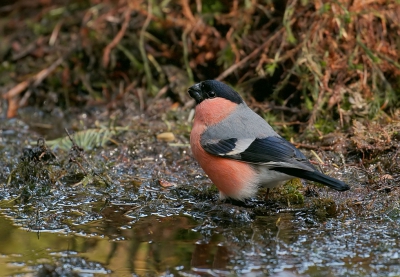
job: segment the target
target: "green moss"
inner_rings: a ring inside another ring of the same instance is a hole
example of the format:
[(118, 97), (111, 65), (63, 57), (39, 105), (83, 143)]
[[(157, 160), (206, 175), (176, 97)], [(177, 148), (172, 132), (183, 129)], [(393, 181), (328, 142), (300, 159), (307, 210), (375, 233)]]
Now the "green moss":
[(225, 4), (220, 1), (211, 1), (207, 0), (202, 2), (203, 13), (220, 13), (227, 12), (229, 11), (227, 6)]
[(235, 57), (234, 53), (230, 44), (229, 44), (225, 47), (218, 53), (217, 64), (221, 66), (225, 69), (230, 68), (228, 67), (235, 63)]
[(213, 184), (214, 185), (208, 186), (202, 191), (202, 193), (204, 196), (204, 197), (208, 198), (212, 198), (217, 194), (219, 194), (219, 191), (217, 187)]
[(338, 209), (336, 204), (335, 201), (329, 198), (315, 198), (317, 199), (313, 199), (313, 209), (316, 216), (321, 220), (325, 220), (326, 218), (335, 216), (338, 212)]
[(277, 119), (276, 115), (275, 115), (271, 113), (267, 112), (268, 113), (264, 113), (260, 115), (264, 118), (264, 120), (268, 122), (269, 124), (274, 125), (273, 123), (277, 121)]
[(301, 191), (300, 190), (303, 186), (300, 180), (296, 178), (284, 184), (283, 186), (279, 187), (279, 192), (278, 200), (283, 203), (287, 204), (289, 206), (303, 204), (304, 202), (304, 197)]
[(327, 118), (322, 117), (320, 118), (318, 118), (314, 124), (314, 127), (324, 134), (331, 133), (336, 129), (337, 122), (334, 121), (329, 118), (331, 117), (325, 117)]

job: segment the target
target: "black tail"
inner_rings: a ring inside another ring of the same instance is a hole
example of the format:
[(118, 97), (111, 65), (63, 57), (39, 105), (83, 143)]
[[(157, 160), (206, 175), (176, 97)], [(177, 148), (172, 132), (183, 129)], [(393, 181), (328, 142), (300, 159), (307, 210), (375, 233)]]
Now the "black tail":
[(339, 191), (345, 191), (350, 189), (350, 187), (345, 183), (341, 181), (334, 178), (328, 176), (318, 171), (308, 171), (300, 169), (294, 168), (287, 168), (280, 167), (276, 168), (271, 169), (292, 176), (317, 182)]

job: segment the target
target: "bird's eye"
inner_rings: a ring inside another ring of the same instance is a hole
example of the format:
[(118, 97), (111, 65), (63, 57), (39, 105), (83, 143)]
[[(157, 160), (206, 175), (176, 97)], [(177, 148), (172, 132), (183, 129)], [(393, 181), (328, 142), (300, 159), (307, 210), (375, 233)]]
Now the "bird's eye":
[(209, 98), (213, 98), (216, 97), (216, 93), (213, 91), (209, 91), (207, 94)]

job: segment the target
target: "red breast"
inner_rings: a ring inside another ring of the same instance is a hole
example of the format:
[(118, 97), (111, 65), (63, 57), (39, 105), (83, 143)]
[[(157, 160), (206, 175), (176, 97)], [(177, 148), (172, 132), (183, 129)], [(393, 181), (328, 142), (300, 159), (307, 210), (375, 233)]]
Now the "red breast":
[(253, 196), (257, 190), (257, 175), (255, 170), (248, 164), (234, 160), (212, 155), (206, 152), (201, 146), (200, 142), (201, 134), (206, 130), (207, 126), (214, 125), (219, 123), (236, 109), (237, 104), (222, 98), (206, 99), (196, 106), (195, 118), (190, 138), (190, 142), (194, 157), (209, 177), (219, 190), (221, 198), (229, 197), (237, 199), (244, 199)]

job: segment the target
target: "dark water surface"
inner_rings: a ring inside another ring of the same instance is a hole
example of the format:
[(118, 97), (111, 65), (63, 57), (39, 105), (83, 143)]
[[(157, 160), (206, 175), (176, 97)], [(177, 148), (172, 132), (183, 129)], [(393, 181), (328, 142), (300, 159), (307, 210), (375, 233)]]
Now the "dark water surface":
[[(0, 270), (3, 276), (33, 273), (42, 276), (52, 273), (56, 276), (129, 276), (133, 273), (142, 276), (179, 276), (184, 273), (202, 276), (263, 276), (283, 271), (295, 272), (300, 276), (400, 276), (399, 255), (399, 231), (395, 223), (385, 220), (371, 220), (365, 221), (332, 219), (322, 224), (314, 223), (306, 223), (307, 217), (303, 214), (284, 213), (279, 215), (257, 218), (246, 226), (222, 227), (202, 225), (187, 216), (177, 216), (165, 217), (151, 216), (141, 219), (134, 224), (128, 224), (119, 228), (110, 227), (106, 221), (94, 222), (77, 228), (77, 232), (66, 233), (62, 230), (40, 231), (31, 231), (15, 226), (15, 221), (4, 216), (0, 216), (1, 232), (1, 245)], [(274, 224), (280, 219), (280, 228)], [(107, 230), (106, 234), (99, 230)]]
[[(80, 160), (80, 166), (71, 162), (71, 152), (56, 149), (57, 161), (52, 164), (33, 162), (22, 166), (21, 159), (24, 148), (37, 139), (23, 123), (15, 120), (0, 122), (0, 276), (279, 276), (330, 276), (400, 276), (400, 207), (399, 196), (387, 190), (376, 192), (364, 187), (365, 173), (349, 167), (336, 175), (350, 182), (353, 190), (343, 193), (335, 192), (325, 188), (314, 187), (313, 194), (305, 193), (304, 204), (293, 205), (276, 200), (279, 193), (272, 194), (272, 200), (265, 202), (261, 196), (243, 207), (218, 201), (218, 194), (190, 156), (186, 126), (175, 134), (178, 141), (173, 144), (157, 141), (155, 137), (159, 129), (154, 130), (142, 122), (145, 131), (134, 130), (123, 134), (116, 138), (120, 143), (85, 151), (86, 160)], [(333, 203), (329, 208), (322, 205), (327, 199)]]

